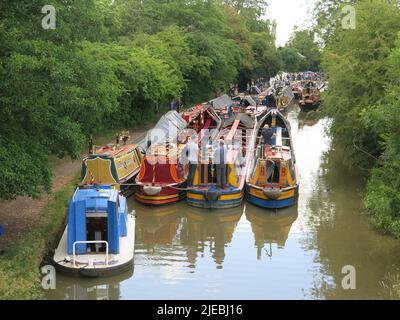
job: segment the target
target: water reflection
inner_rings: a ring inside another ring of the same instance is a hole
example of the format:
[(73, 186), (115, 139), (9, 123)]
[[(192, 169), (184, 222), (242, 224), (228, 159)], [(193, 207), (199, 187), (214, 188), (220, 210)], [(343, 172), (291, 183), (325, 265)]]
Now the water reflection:
[(119, 300), (121, 297), (121, 283), (133, 277), (133, 269), (121, 275), (111, 278), (103, 278), (89, 279), (65, 277), (61, 275), (57, 275), (57, 290), (51, 292), (50, 299), (59, 300)]
[(276, 244), (278, 249), (284, 249), (286, 242), (288, 239), (290, 230), (293, 224), (298, 219), (298, 206), (274, 212), (270, 212), (251, 206), (249, 210), (246, 211), (246, 216), (251, 225), (252, 230), (255, 238), (255, 244), (257, 248), (257, 259), (260, 260), (262, 256), (262, 250), (265, 249), (266, 255), (272, 259), (273, 254), (273, 244)]
[[(314, 193), (307, 205), (307, 210), (313, 218), (313, 226), (315, 236), (313, 246), (317, 246), (319, 253), (318, 260), (324, 267), (324, 273), (329, 274), (333, 280), (330, 284), (325, 286), (315, 285), (315, 294), (328, 299), (375, 299), (390, 298), (382, 284), (387, 276), (393, 274), (398, 274), (400, 262), (400, 253), (398, 240), (382, 235), (373, 228), (365, 215), (360, 195), (363, 189), (363, 177), (355, 169), (351, 170), (342, 163), (343, 155), (342, 150), (336, 148), (329, 152), (325, 152), (321, 159), (321, 164)], [(344, 290), (341, 285), (343, 277), (342, 268), (347, 265), (355, 266), (357, 274), (357, 290)]]
[(181, 218), (174, 206), (168, 206), (164, 208), (153, 208), (149, 210), (150, 208), (141, 207), (137, 203), (136, 208), (137, 212), (139, 212), (137, 221), (136, 234), (136, 242), (145, 245), (148, 252), (154, 252), (156, 245), (167, 245), (171, 244), (178, 231), (179, 226), (181, 222)]
[(311, 127), (315, 125), (320, 121), (316, 115), (312, 116), (313, 113), (302, 111), (300, 111), (298, 115), (298, 127), (299, 129), (303, 129), (306, 125), (307, 126)]
[(223, 213), (213, 212), (209, 212), (199, 209), (194, 208), (186, 209), (185, 216), (180, 238), (181, 244), (187, 248), (187, 254), (191, 267), (195, 267), (198, 255), (203, 256), (207, 247), (216, 263), (217, 268), (222, 269), (224, 260), (226, 255), (225, 250), (226, 246), (231, 243), (234, 232), (243, 212), (243, 207), (240, 207), (228, 212), (221, 211)]
[[(210, 212), (210, 211), (189, 207), (184, 202), (161, 208), (154, 208), (144, 207), (134, 203), (139, 213), (137, 221), (136, 246), (139, 254), (144, 254), (144, 250), (149, 254), (160, 254), (161, 251), (170, 251), (180, 255), (185, 255), (189, 268), (196, 269), (196, 263), (198, 259), (204, 257), (207, 252), (211, 254), (217, 268), (222, 269), (225, 257), (225, 248), (231, 241), (237, 225), (243, 213), (243, 206), (232, 210), (219, 212), (217, 211)], [(171, 261), (175, 259), (171, 256)], [(163, 263), (169, 263), (164, 260)]]

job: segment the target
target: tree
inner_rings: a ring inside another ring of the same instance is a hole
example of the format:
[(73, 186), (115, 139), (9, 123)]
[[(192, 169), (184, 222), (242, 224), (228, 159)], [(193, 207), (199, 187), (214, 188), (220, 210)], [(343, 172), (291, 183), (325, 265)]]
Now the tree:
[(400, 29), (400, 9), (397, 3), (379, 0), (357, 1), (355, 8), (357, 15), (357, 27), (353, 29), (343, 29), (337, 25), (331, 25), (322, 60), (324, 69), (329, 73), (329, 90), (325, 97), (325, 110), (332, 120), (329, 130), (335, 144), (341, 145), (346, 151), (344, 161), (352, 167), (361, 167), (369, 176), (365, 198), (365, 204), (374, 224), (386, 232), (400, 237), (400, 180), (398, 176), (400, 160), (400, 142), (398, 98), (400, 93), (400, 41), (397, 34)]
[(320, 64), (321, 56), (320, 49), (315, 39), (315, 35), (313, 31), (309, 30), (298, 30), (293, 33), (287, 45), (283, 48), (281, 50), (282, 59), (284, 64), (284, 68), (286, 71), (297, 72), (309, 70), (314, 71), (318, 71), (320, 68)]

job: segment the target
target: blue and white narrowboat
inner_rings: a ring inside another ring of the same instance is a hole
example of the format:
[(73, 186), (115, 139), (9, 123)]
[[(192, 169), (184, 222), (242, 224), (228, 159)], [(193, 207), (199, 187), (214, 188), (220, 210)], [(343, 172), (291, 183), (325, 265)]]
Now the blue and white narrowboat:
[(135, 211), (128, 212), (127, 199), (111, 186), (84, 186), (77, 189), (69, 206), (68, 223), (53, 257), (56, 268), (60, 272), (72, 275), (94, 277), (115, 275), (127, 271), (133, 267), (135, 239)]

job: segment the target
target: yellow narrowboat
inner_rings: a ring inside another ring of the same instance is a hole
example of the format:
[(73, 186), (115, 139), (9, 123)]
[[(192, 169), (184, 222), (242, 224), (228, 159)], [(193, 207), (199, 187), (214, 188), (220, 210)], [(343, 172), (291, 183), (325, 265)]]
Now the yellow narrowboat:
[(132, 191), (135, 180), (140, 168), (142, 160), (142, 154), (139, 147), (133, 144), (121, 145), (92, 146), (89, 155), (82, 161), (82, 183), (88, 185), (110, 185), (125, 195), (129, 195)]
[[(224, 127), (218, 135), (216, 140), (206, 146), (206, 150), (200, 149), (201, 157), (200, 162), (197, 167), (193, 185), (187, 192), (187, 201), (189, 205), (196, 207), (211, 209), (228, 208), (237, 207), (242, 203), (244, 196), (244, 190), (246, 175), (250, 160), (255, 143), (257, 123), (256, 113), (252, 112), (252, 117), (245, 113), (240, 113), (235, 115), (225, 122)], [(219, 179), (224, 181), (218, 181), (217, 166), (222, 164), (215, 164), (214, 153), (218, 143), (222, 138), (225, 144), (227, 155), (225, 166), (225, 176)]]
[[(292, 141), (290, 124), (282, 114), (277, 110), (270, 110), (266, 116), (260, 122), (260, 128), (257, 139), (257, 145), (248, 173), (246, 181), (246, 197), (249, 202), (259, 207), (271, 209), (279, 209), (295, 205), (298, 197), (299, 182), (296, 161)], [(264, 141), (266, 136), (270, 132), (270, 141)], [(264, 134), (263, 130), (268, 130), (267, 134)]]

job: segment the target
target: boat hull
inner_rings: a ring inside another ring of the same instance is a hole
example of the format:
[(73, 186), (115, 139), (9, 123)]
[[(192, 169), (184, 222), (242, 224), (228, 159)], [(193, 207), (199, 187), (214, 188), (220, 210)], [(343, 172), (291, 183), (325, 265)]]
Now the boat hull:
[(246, 200), (251, 203), (259, 207), (269, 209), (281, 209), (293, 206), (297, 203), (298, 197), (298, 186), (290, 190), (282, 192), (280, 196), (275, 199), (269, 198), (263, 191), (258, 189), (251, 186), (246, 186)]
[(74, 277), (92, 278), (107, 277), (111, 277), (119, 275), (133, 269), (133, 257), (131, 260), (123, 264), (118, 266), (100, 269), (78, 269), (66, 267), (62, 265), (55, 263), (55, 268), (57, 272), (64, 275)]
[(227, 209), (237, 207), (241, 205), (243, 201), (244, 197), (244, 191), (239, 190), (235, 191), (230, 191), (214, 189), (203, 191), (187, 191), (187, 203), (191, 206), (206, 209)]
[(135, 194), (135, 199), (140, 203), (145, 205), (154, 206), (160, 206), (175, 203), (185, 199), (186, 195), (185, 191), (176, 189), (181, 189), (185, 187), (182, 185), (178, 185), (173, 188), (169, 187), (165, 187), (161, 189), (160, 193), (156, 195), (149, 195), (144, 192), (144, 187), (140, 186), (138, 191)]

